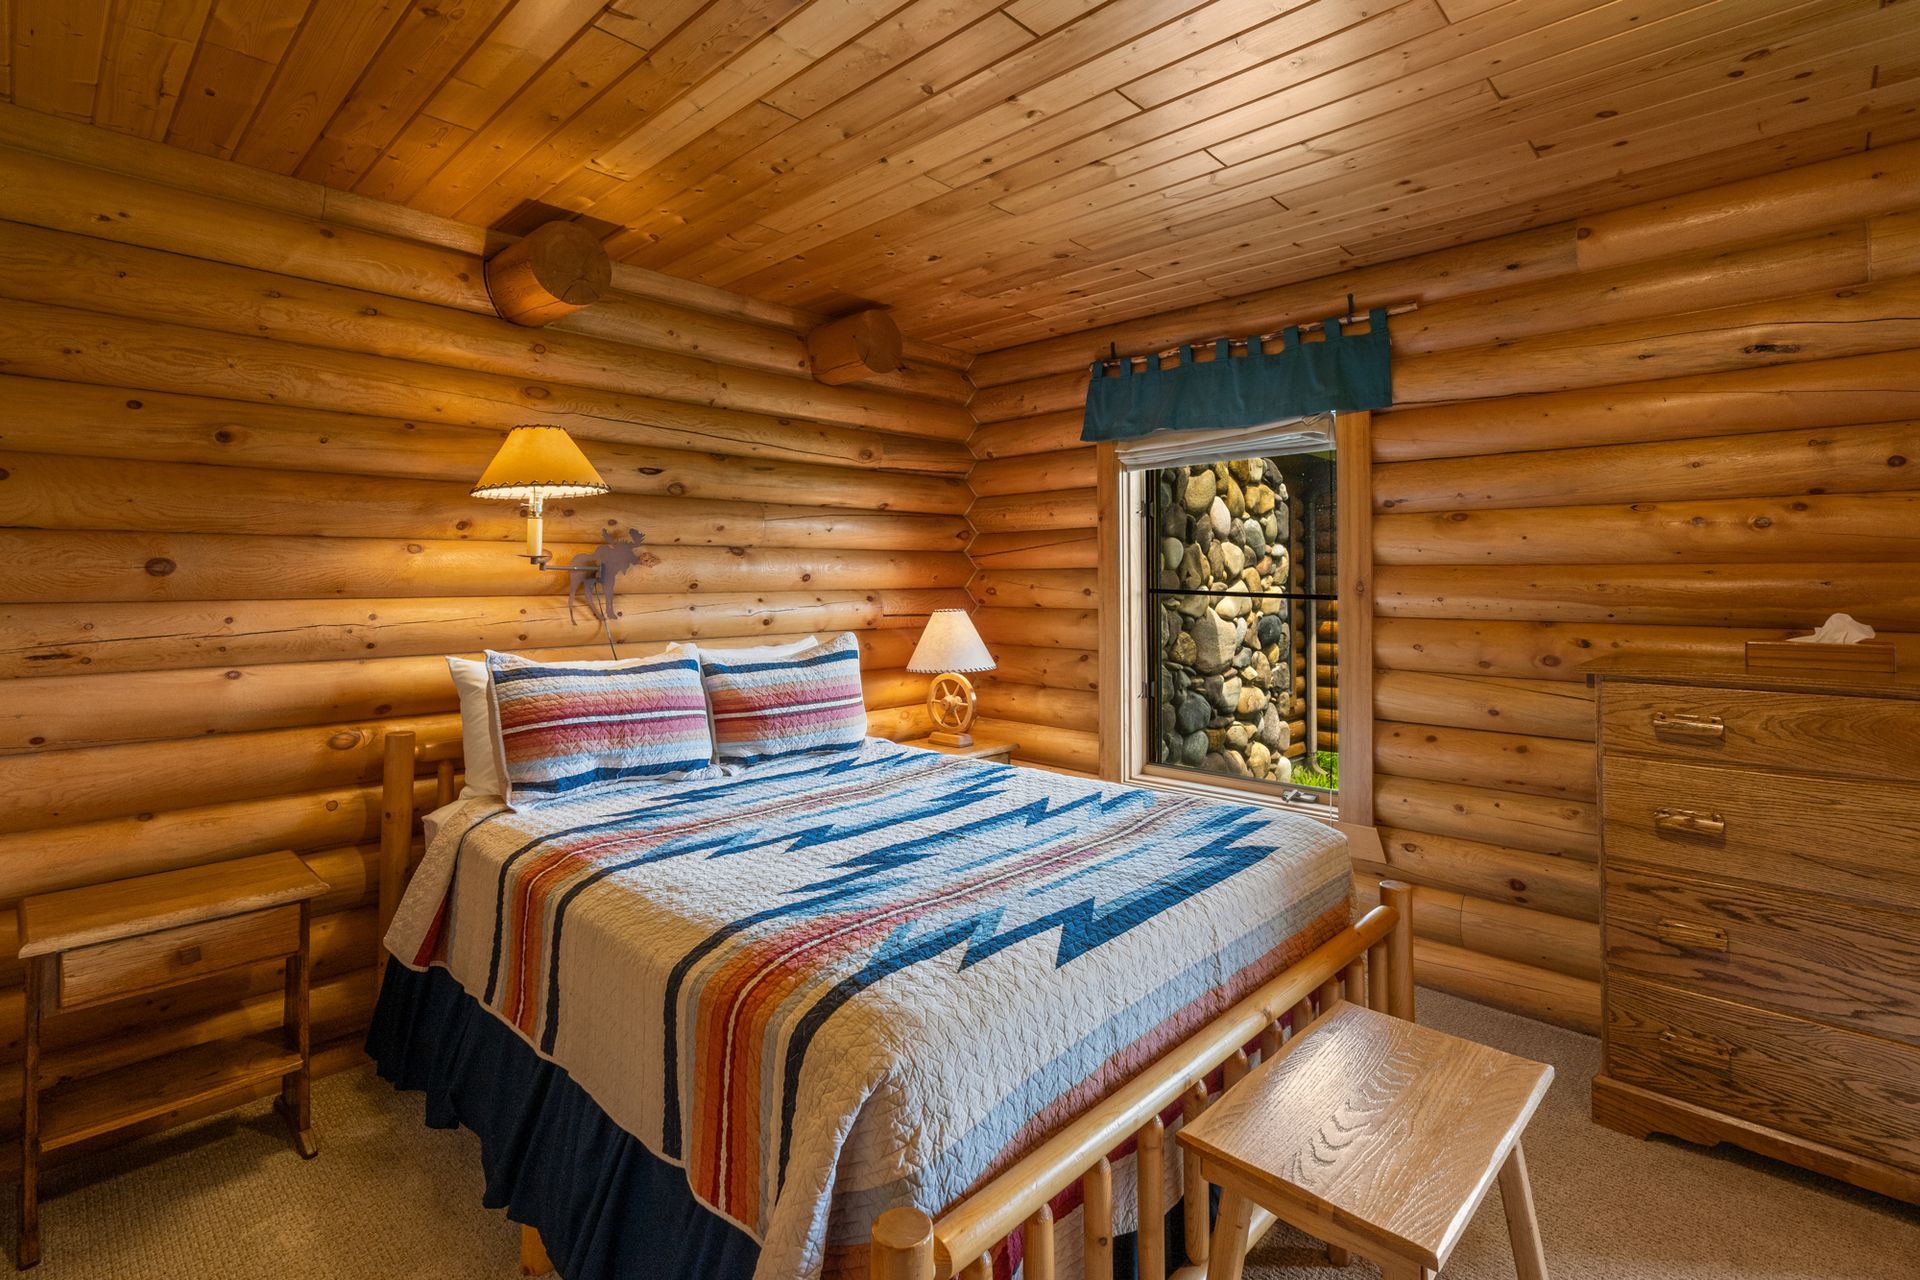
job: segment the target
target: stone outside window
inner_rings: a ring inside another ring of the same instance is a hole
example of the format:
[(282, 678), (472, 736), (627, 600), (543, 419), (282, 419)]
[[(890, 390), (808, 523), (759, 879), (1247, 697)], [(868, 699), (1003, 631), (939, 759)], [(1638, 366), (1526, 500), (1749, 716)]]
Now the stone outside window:
[(1337, 596), (1333, 458), (1327, 453), (1239, 459), (1161, 469), (1143, 475), (1150, 563), (1146, 580), (1149, 695), (1156, 720), (1148, 739), (1152, 764), (1268, 783), (1294, 800), (1333, 801), (1338, 779), (1335, 608)]

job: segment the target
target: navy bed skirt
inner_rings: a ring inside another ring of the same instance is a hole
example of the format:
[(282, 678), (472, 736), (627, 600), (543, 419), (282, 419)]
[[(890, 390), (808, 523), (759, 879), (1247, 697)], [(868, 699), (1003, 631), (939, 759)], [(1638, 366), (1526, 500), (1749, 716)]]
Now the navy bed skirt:
[(480, 1138), (485, 1179), (484, 1204), (536, 1229), (564, 1280), (750, 1280), (760, 1251), (748, 1235), (695, 1202), (682, 1169), (653, 1155), (615, 1124), (563, 1069), (543, 1059), (440, 969), (415, 972), (390, 959), (366, 1045), (380, 1075), (398, 1088), (425, 1092), (427, 1124), (440, 1129), (463, 1124)]
[[(427, 1125), (440, 1129), (463, 1125), (480, 1137), (485, 1184), (483, 1204), (537, 1230), (563, 1280), (751, 1280), (760, 1250), (749, 1236), (694, 1201), (683, 1169), (660, 1159), (614, 1123), (562, 1068), (543, 1059), (440, 968), (418, 973), (390, 959), (365, 1046), (380, 1076), (401, 1089), (425, 1092)], [(1184, 1260), (1184, 1215), (1177, 1205), (1167, 1213), (1166, 1238), (1170, 1269)], [(1116, 1280), (1131, 1280), (1135, 1273), (1134, 1232), (1116, 1237)]]

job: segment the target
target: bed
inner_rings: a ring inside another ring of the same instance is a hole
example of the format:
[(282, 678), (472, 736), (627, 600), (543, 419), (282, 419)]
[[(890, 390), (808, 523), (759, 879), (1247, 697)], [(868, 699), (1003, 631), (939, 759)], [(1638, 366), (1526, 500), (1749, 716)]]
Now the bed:
[(429, 1123), (466, 1125), (481, 1135), (490, 1201), (531, 1227), (568, 1280), (636, 1275), (724, 1280), (1008, 1274), (1027, 1251), (1053, 1252), (1063, 1273), (1112, 1273), (1165, 1274), (1159, 1258), (1205, 1258), (1205, 1190), (1190, 1187), (1159, 1130), (1334, 999), (1386, 999), (1395, 911), (1380, 907), (1355, 924), (1344, 838), (1309, 818), (940, 755), (870, 738), (861, 748), (757, 765), (741, 777), (604, 785), (511, 811), (484, 799), (443, 807), (416, 869), (411, 852), (421, 766), (438, 769), (437, 799), (448, 798), (458, 744), (419, 744), (399, 733), (388, 739), (381, 903), (389, 963), (368, 1046), (385, 1077), (427, 1093)]

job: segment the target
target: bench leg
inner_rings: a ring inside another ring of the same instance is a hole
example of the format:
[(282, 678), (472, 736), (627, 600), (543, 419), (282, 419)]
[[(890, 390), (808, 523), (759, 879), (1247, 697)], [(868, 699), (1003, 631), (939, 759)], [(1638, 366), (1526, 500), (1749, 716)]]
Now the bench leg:
[(1498, 1176), (1518, 1280), (1547, 1280), (1548, 1276), (1522, 1145), (1516, 1141)]
[(1351, 1261), (1350, 1252), (1342, 1246), (1329, 1244), (1326, 1249), (1329, 1264), (1334, 1267), (1346, 1267)]
[(1223, 1187), (1206, 1280), (1242, 1280), (1253, 1203), (1233, 1189)]

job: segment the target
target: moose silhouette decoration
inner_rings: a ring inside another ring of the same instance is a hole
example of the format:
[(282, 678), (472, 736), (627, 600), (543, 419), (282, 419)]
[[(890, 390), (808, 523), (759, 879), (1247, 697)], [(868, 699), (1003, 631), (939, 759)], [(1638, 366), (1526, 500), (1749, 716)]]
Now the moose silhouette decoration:
[(613, 530), (603, 532), (603, 543), (592, 551), (574, 555), (565, 567), (569, 575), (568, 610), (570, 624), (574, 621), (576, 604), (583, 604), (591, 615), (600, 622), (612, 645), (611, 618), (618, 575), (640, 562), (644, 533), (629, 527), (626, 540), (618, 538)]

